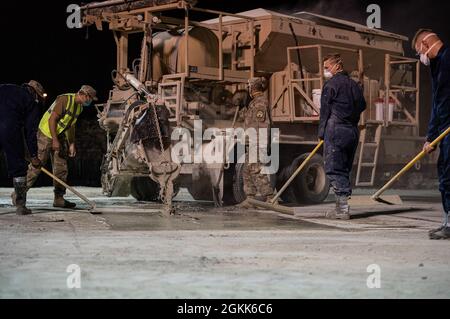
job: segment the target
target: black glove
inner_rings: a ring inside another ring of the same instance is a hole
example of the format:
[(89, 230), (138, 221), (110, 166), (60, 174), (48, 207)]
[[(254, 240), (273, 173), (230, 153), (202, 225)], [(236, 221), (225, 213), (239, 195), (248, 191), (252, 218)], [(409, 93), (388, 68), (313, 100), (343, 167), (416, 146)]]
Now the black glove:
[(250, 102), (250, 98), (249, 94), (247, 90), (238, 90), (233, 96), (232, 101), (233, 105), (238, 106), (239, 106), (240, 109), (247, 107)]
[(42, 167), (42, 163), (40, 159), (37, 157), (33, 157), (31, 160), (31, 164), (34, 168), (39, 169)]

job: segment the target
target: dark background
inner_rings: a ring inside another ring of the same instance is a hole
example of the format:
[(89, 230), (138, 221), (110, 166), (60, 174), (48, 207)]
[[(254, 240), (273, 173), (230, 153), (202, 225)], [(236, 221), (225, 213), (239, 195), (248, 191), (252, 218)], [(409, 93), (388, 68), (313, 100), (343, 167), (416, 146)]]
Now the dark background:
[[(68, 29), (66, 25), (67, 14), (66, 9), (70, 3), (81, 3), (76, 0), (60, 0), (56, 1), (2, 1), (0, 5), (0, 83), (11, 83), (20, 84), (32, 79), (40, 81), (49, 95), (45, 109), (52, 103), (56, 96), (63, 93), (76, 92), (82, 84), (89, 84), (96, 88), (101, 102), (105, 102), (112, 84), (110, 76), (111, 70), (115, 68), (115, 46), (112, 33), (107, 30), (101, 32), (92, 27), (88, 29)], [(310, 0), (293, 1), (273, 0), (248, 1), (242, 0), (199, 0), (197, 7), (213, 9), (236, 13), (260, 7), (289, 14), (301, 11), (308, 11), (365, 24), (368, 16), (366, 9), (369, 4), (375, 3), (381, 6), (382, 29), (407, 36), (411, 39), (417, 29), (421, 27), (432, 28), (446, 43), (450, 35), (450, 1), (402, 0), (395, 1), (377, 0), (363, 1), (351, 0), (347, 1), (327, 0), (318, 1)], [(98, 126), (95, 107), (89, 107), (83, 113), (77, 128), (77, 141), (78, 153), (77, 158), (69, 163), (69, 183), (76, 185), (100, 186), (100, 164), (106, 147), (105, 138)], [(6, 175), (6, 168), (1, 154), (0, 157), (0, 186), (11, 186), (11, 182)], [(425, 134), (426, 124), (428, 116), (422, 116), (421, 134)], [(405, 43), (406, 56), (414, 56), (409, 43)], [(41, 177), (37, 185), (50, 184), (50, 179)], [(422, 77), (426, 82), (429, 71), (423, 67)], [(195, 20), (210, 18), (196, 15)], [(429, 85), (424, 85), (422, 90), (429, 90)], [(428, 115), (429, 110), (422, 110), (423, 115)]]

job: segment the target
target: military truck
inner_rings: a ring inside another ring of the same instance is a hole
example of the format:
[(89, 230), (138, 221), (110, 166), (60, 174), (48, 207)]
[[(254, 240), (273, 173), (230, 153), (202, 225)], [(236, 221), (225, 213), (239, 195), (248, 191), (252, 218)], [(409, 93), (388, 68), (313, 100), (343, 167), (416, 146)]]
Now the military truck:
[[(102, 167), (102, 183), (105, 194), (112, 196), (126, 196), (131, 193), (138, 200), (158, 200), (162, 195), (167, 202), (180, 187), (186, 187), (195, 200), (213, 200), (214, 185), (220, 185), (220, 202), (235, 204), (245, 200), (242, 177), (242, 163), (228, 163), (224, 166), (199, 163), (178, 165), (170, 157), (171, 141), (167, 138), (174, 129), (181, 128), (193, 131), (196, 120), (203, 120), (202, 130), (213, 127), (223, 130), (232, 126), (237, 99), (244, 90), (249, 79), (256, 76), (266, 77), (269, 81), (268, 95), (273, 126), (279, 129), (280, 170), (271, 177), (275, 186), (280, 187), (318, 142), (317, 134), (320, 110), (320, 96), (324, 81), (322, 59), (329, 53), (341, 53), (347, 70), (363, 87), (368, 106), (362, 117), (360, 143), (355, 162), (354, 184), (360, 187), (370, 187), (386, 181), (401, 166), (420, 150), (424, 138), (419, 135), (420, 61), (404, 56), (403, 44), (409, 39), (404, 36), (334, 18), (306, 12), (300, 12), (288, 15), (260, 8), (240, 13), (229, 13), (196, 7), (195, 1), (163, 0), (131, 1), (112, 0), (86, 5), (81, 8), (84, 26), (95, 25), (100, 31), (107, 26), (113, 33), (117, 48), (117, 68), (111, 75), (114, 85), (106, 102), (100, 106), (99, 123), (106, 133), (108, 148)], [(324, 171), (322, 155), (316, 155), (281, 198), (288, 203), (321, 203), (329, 193), (329, 184)], [(432, 163), (428, 160), (416, 166), (408, 181), (421, 183), (423, 168)], [(147, 136), (145, 126), (138, 129), (146, 115), (148, 119)], [(161, 119), (161, 109), (168, 110)], [(153, 138), (154, 146), (146, 143)]]

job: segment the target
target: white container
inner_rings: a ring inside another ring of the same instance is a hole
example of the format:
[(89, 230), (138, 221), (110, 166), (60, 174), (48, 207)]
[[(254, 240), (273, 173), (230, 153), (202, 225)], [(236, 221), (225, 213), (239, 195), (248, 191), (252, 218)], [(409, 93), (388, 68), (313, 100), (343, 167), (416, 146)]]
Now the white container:
[(395, 101), (391, 98), (390, 100), (389, 98), (388, 109), (388, 121), (391, 122), (393, 121), (393, 114), (395, 105)]
[[(321, 103), (321, 94), (322, 90), (320, 89), (314, 89), (313, 91), (312, 89), (313, 102), (317, 110), (320, 111)], [(314, 113), (316, 113), (315, 111)], [(318, 115), (317, 113), (316, 115)]]
[[(375, 100), (374, 105), (375, 103), (375, 109), (376, 111), (375, 116), (377, 121), (383, 121), (385, 120), (384, 116), (385, 110), (385, 103), (384, 99), (380, 98), (380, 99)], [(395, 105), (395, 101), (391, 98), (389, 101), (387, 109), (387, 119), (388, 123), (393, 121), (393, 116)]]
[(374, 101), (375, 107), (375, 111), (376, 109), (375, 117), (376, 121), (384, 121), (384, 100), (382, 99), (378, 99)]

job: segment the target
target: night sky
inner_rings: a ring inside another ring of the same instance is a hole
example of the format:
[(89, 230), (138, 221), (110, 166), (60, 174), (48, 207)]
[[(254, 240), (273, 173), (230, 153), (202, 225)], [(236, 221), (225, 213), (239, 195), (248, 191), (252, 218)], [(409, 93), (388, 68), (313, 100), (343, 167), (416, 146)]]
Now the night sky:
[[(0, 67), (0, 83), (11, 83), (20, 84), (32, 79), (40, 81), (49, 95), (46, 108), (52, 103), (56, 96), (63, 93), (76, 92), (82, 84), (89, 84), (96, 88), (101, 102), (105, 102), (112, 85), (110, 73), (115, 67), (115, 45), (112, 33), (108, 30), (98, 31), (93, 27), (86, 29), (68, 29), (66, 25), (67, 14), (66, 9), (70, 3), (80, 3), (75, 0), (41, 1), (8, 1), (0, 1), (0, 30), (1, 40)], [(405, 0), (391, 1), (359, 1), (355, 0), (343, 1), (334, 0), (326, 1), (302, 0), (294, 1), (272, 0), (247, 1), (242, 0), (199, 0), (197, 7), (221, 10), (235, 13), (260, 7), (289, 14), (301, 11), (308, 11), (365, 24), (368, 14), (365, 10), (370, 3), (381, 5), (382, 15), (382, 29), (412, 37), (417, 29), (422, 27), (433, 28), (447, 44), (450, 36), (449, 18), (450, 8), (450, 1)], [(83, 112), (82, 118), (96, 120), (96, 108), (90, 107)], [(413, 56), (409, 42), (405, 46), (407, 56)], [(198, 20), (211, 18), (211, 16), (196, 16)], [(428, 71), (423, 67), (425, 77)]]
[[(100, 97), (104, 102), (111, 87), (110, 72), (115, 66), (115, 46), (112, 33), (106, 30), (101, 32), (92, 27), (88, 29), (67, 29), (66, 24), (67, 15), (66, 10), (69, 3), (77, 3), (76, 0), (59, 0), (57, 1), (1, 1), (0, 8), (1, 60), (0, 83), (22, 83), (32, 78), (42, 82), (49, 94), (49, 103), (58, 94), (77, 90), (83, 83), (88, 83), (97, 88)], [(359, 1), (355, 0), (345, 1), (323, 1), (303, 0), (299, 1), (267, 0), (254, 1), (234, 0), (199, 0), (198, 7), (237, 12), (243, 11), (259, 7), (289, 13), (300, 11), (310, 11), (364, 24), (367, 18), (366, 7), (371, 3), (380, 4), (382, 12), (382, 29), (402, 34), (411, 38), (418, 27), (430, 27), (440, 34), (444, 40), (449, 39), (450, 35), (449, 19), (450, 9), (450, 1), (403, 0), (393, 1)], [(408, 44), (406, 48), (408, 54), (412, 54)]]

